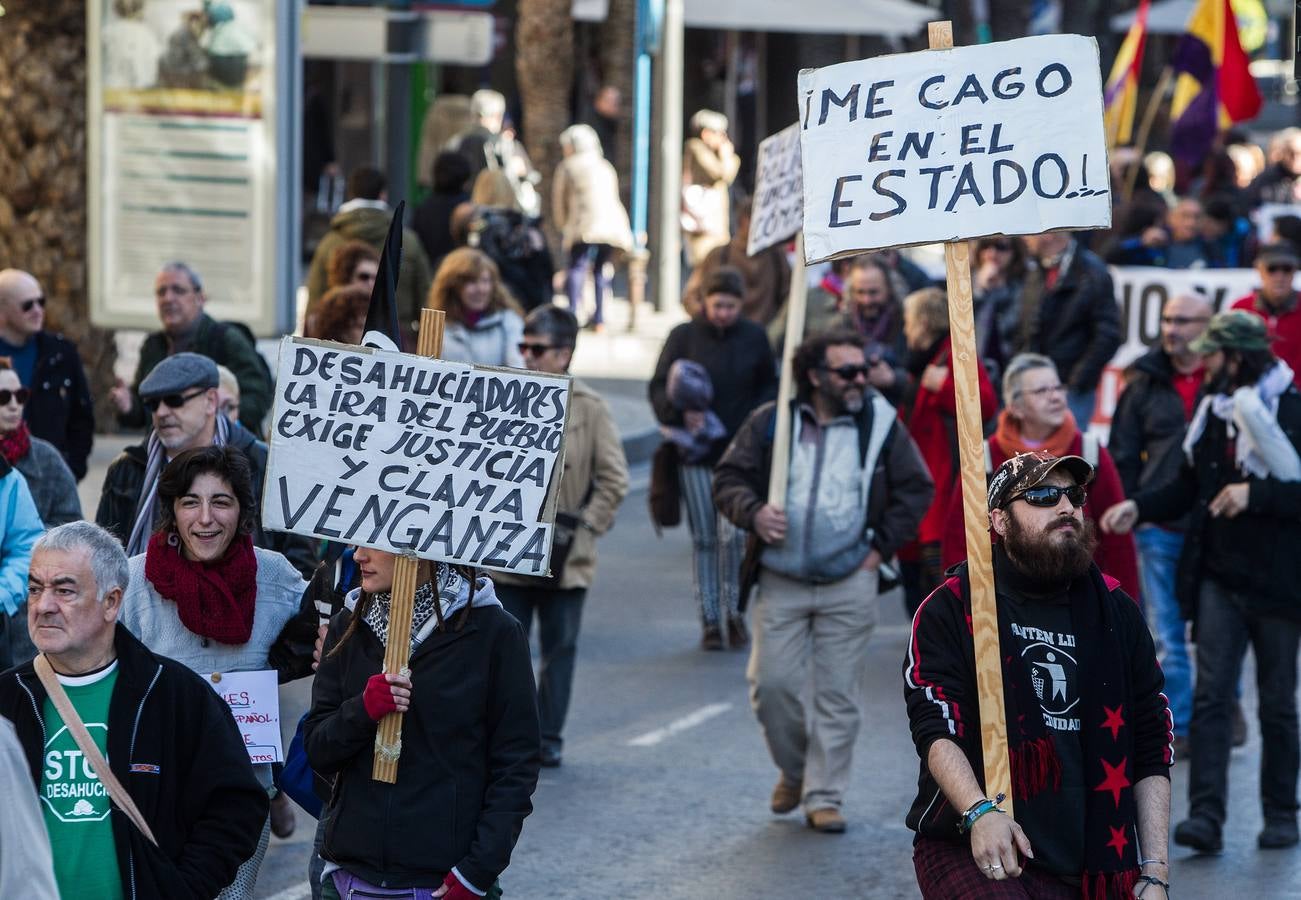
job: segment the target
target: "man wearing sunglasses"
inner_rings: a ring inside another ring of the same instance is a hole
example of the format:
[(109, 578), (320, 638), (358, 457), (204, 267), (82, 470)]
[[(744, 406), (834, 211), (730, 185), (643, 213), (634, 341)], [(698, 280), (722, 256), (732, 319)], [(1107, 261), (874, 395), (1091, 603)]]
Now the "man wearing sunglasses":
[(0, 355), (9, 357), (22, 385), (30, 390), (31, 396), (24, 408), (24, 418), (32, 435), (54, 444), (79, 482), (85, 476), (95, 431), (94, 406), (78, 350), (74, 342), (44, 329), (46, 298), (41, 285), (31, 274), (17, 269), (0, 270)]
[(1301, 297), (1293, 286), (1298, 266), (1297, 251), (1288, 243), (1277, 243), (1260, 248), (1254, 265), (1261, 281), (1261, 287), (1253, 293), (1234, 302), (1231, 308), (1250, 311), (1265, 320), (1270, 333), (1275, 339), (1272, 349), (1276, 356), (1288, 363), (1296, 376), (1301, 377), (1301, 305), (1297, 302)]
[(143, 552), (158, 516), (156, 497), (159, 475), (168, 461), (183, 451), (211, 445), (228, 445), (245, 452), (252, 470), (255, 499), (254, 545), (281, 553), (309, 579), (317, 564), (311, 540), (279, 532), (264, 532), (260, 523), (261, 497), (268, 447), (238, 422), (219, 414), (218, 394), (219, 376), (218, 367), (209, 357), (185, 351), (163, 359), (140, 384), (141, 407), (150, 415), (152, 430), (142, 444), (127, 447), (108, 467), (95, 521), (112, 532), (122, 541), (130, 557)]
[(996, 896), (1078, 897), (1082, 883), (1090, 896), (1129, 897), (1132, 887), (1142, 887), (1144, 900), (1167, 900), (1170, 747), (1169, 715), (1152, 639), (1136, 602), (1092, 562), (1097, 533), (1082, 511), (1095, 470), (1082, 458), (1037, 451), (1008, 458), (995, 472), (988, 493), (989, 520), (996, 536), (993, 563), (1015, 820), (1001, 810), (1003, 795), (990, 797), (983, 787), (982, 728), (977, 692), (977, 664), (971, 630), (970, 580), (965, 562), (918, 608), (904, 664), (905, 696), (912, 734), (920, 759), (919, 790), (905, 822), (915, 832), (914, 864), (924, 900), (993, 895), (987, 882), (1017, 879), (1024, 892)]
[[(799, 397), (794, 405), (788, 487), (783, 510), (767, 502), (776, 413), (775, 401), (760, 406), (744, 421), (714, 472), (713, 495), (717, 507), (733, 524), (749, 533), (741, 574), (742, 610), (752, 586), (758, 585), (748, 675), (751, 703), (780, 776), (769, 803), (772, 811), (781, 815), (802, 806), (808, 826), (822, 833), (842, 833), (847, 826), (840, 809), (849, 780), (870, 636), (877, 622), (878, 593), (899, 548), (913, 537), (934, 495), (934, 485), (921, 454), (891, 405), (868, 382), (870, 368), (859, 333), (842, 329), (808, 338), (796, 351), (793, 368)], [(812, 710), (805, 710), (805, 694), (812, 693)]]

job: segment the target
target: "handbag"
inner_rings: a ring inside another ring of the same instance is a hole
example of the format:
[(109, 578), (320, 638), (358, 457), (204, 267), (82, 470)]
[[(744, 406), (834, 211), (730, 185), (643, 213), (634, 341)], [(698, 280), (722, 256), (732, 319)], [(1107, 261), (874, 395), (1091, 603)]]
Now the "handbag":
[(286, 751), (283, 770), (279, 782), (280, 789), (305, 811), (316, 819), (320, 819), (324, 803), (315, 790), (316, 775), (307, 758), (304, 743), (304, 724), (308, 714), (306, 712), (299, 720), (295, 733)]
[(551, 554), (549, 562), (550, 575), (541, 578), (542, 587), (553, 589), (558, 588), (578, 530), (581, 526), (581, 520), (578, 516), (557, 511), (554, 521)]
[(35, 672), (74, 740), (115, 805), (124, 813), (150, 843), (157, 847), (157, 842), (147, 822), (132, 798), (117, 779), (103, 755), (89, 734), (44, 654), (38, 654), (34, 660)]

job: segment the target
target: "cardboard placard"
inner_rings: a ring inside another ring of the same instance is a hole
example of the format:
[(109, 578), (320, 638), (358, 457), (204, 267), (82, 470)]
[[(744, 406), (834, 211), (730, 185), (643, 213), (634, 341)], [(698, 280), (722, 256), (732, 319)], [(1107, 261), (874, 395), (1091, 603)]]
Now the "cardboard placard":
[(239, 729), (251, 761), (255, 764), (284, 762), (280, 720), (278, 674), (273, 670), (243, 672), (213, 673), (207, 679), (208, 683), (228, 705)]
[(281, 345), (262, 513), (267, 528), (447, 562), (530, 575), (547, 574), (571, 389), (569, 377), (481, 366), (287, 336)]
[(873, 249), (966, 239), (992, 234), (1031, 234), (1057, 229), (1107, 227), (1112, 219), (1098, 50), (1095, 39), (1077, 35), (1050, 35), (975, 46), (884, 56), (800, 72), (799, 79), (806, 260), (810, 263)]
[(756, 169), (756, 181), (746, 255), (752, 256), (771, 246), (789, 239), (799, 231), (803, 223), (803, 182), (801, 164), (799, 123), (797, 122), (763, 140), (759, 145)]

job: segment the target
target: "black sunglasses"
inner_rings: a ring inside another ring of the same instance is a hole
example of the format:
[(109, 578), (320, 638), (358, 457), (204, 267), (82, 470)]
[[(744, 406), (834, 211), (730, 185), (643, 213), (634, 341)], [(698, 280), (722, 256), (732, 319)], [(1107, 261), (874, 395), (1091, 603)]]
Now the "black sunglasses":
[(189, 394), (170, 394), (143, 400), (142, 405), (151, 414), (155, 413), (161, 404), (173, 409), (179, 409), (194, 398), (207, 392), (208, 388), (200, 388)]
[(1272, 274), (1287, 273), (1296, 271), (1296, 266), (1289, 263), (1275, 263), (1267, 266), (1267, 271)]
[(866, 365), (857, 365), (847, 364), (836, 367), (823, 366), (819, 368), (837, 375), (841, 379), (845, 381), (852, 381), (860, 376), (867, 377), (870, 368)]
[(540, 356), (551, 350), (556, 350), (569, 349), (568, 345), (554, 345), (525, 341), (517, 344), (517, 348), (522, 355), (531, 355)]
[(35, 307), (39, 305), (43, 310), (46, 306), (46, 298), (42, 295), (21, 302), (21, 309), (24, 313), (29, 312)]
[(25, 405), (28, 401), (30, 397), (30, 391), (26, 388), (20, 388), (13, 391), (6, 389), (0, 389), (0, 407), (8, 406), (12, 399), (16, 399), (19, 405)]
[(1029, 505), (1045, 508), (1052, 508), (1057, 506), (1064, 495), (1076, 509), (1080, 508), (1084, 505), (1087, 495), (1085, 488), (1079, 485), (1063, 486), (1052, 485), (1034, 487), (1012, 497), (1007, 501), (1010, 503), (1016, 500), (1025, 500)]

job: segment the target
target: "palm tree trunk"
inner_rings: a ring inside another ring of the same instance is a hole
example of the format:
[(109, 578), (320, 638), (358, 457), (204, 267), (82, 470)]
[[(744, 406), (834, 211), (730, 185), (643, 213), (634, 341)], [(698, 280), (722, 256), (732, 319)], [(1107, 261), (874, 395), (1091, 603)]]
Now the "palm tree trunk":
[[(574, 29), (571, 14), (572, 0), (520, 0), (516, 29), (516, 71), (522, 103), (524, 139), (530, 157), (542, 175), (540, 191), (544, 216), (549, 223), (551, 176), (562, 157), (557, 137), (571, 122), (570, 104), (573, 82), (574, 48)], [(548, 223), (546, 231), (553, 247), (558, 247), (558, 236)]]

